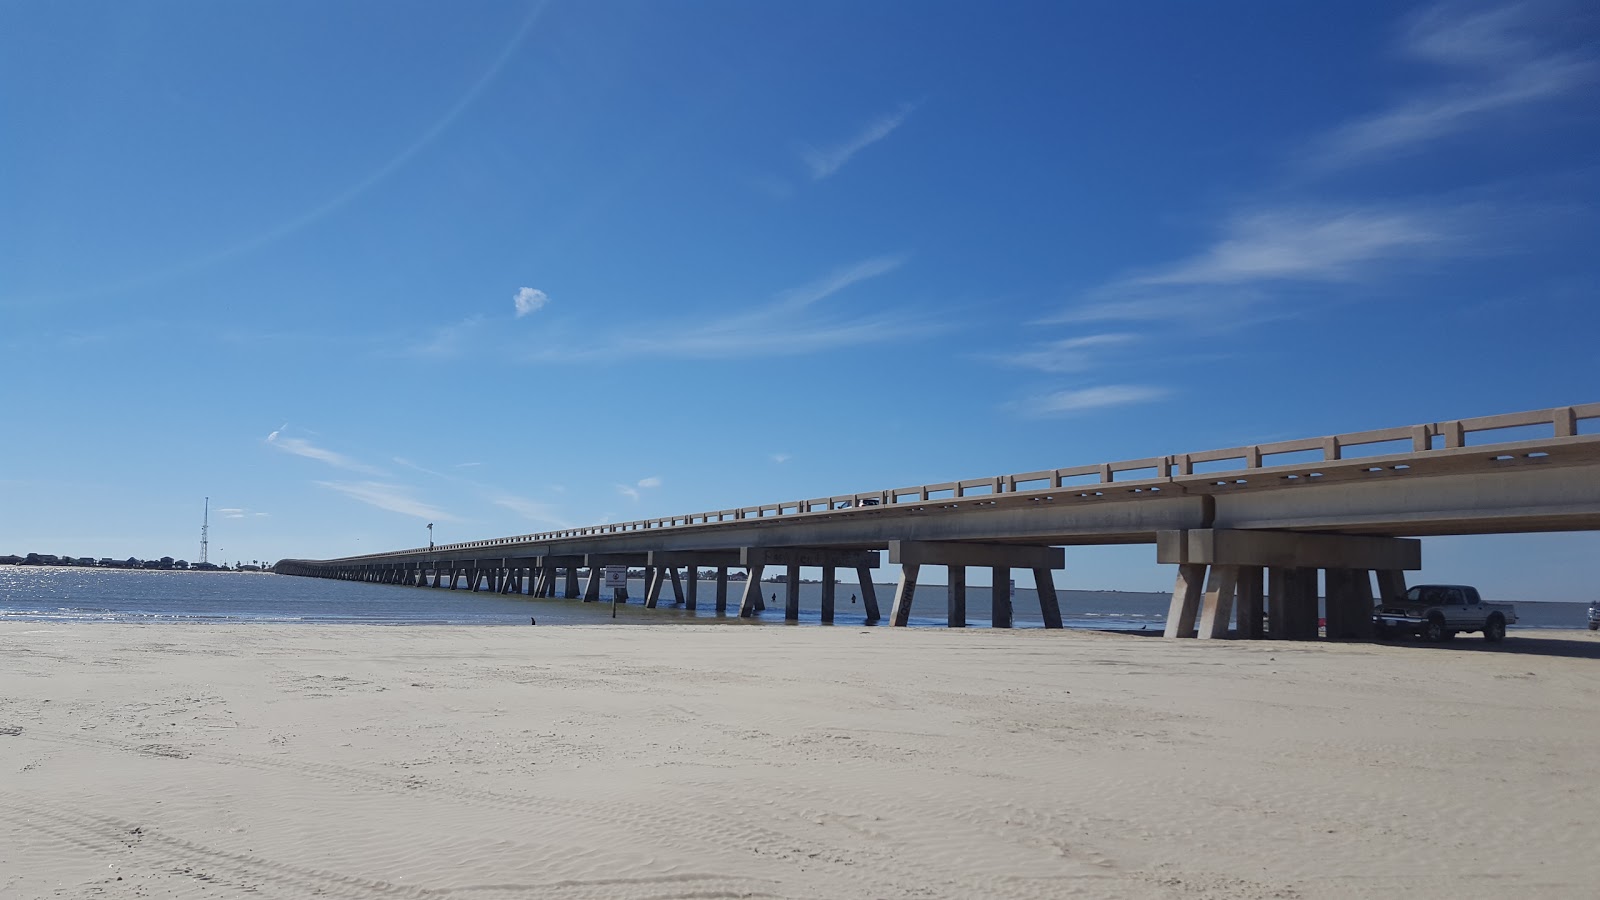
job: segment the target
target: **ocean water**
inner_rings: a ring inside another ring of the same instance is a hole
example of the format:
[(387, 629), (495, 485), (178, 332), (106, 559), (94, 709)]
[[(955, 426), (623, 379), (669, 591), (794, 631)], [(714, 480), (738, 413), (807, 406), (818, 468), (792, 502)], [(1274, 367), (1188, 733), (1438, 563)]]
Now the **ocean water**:
[[(0, 566), (0, 620), (150, 622), (235, 622), (498, 625), (527, 623), (531, 617), (543, 625), (611, 622), (612, 603), (490, 594), (253, 573), (159, 571)], [(729, 582), (729, 612), (716, 613), (714, 582), (700, 582), (697, 611), (675, 605), (668, 585), (656, 610), (643, 609), (644, 583), (634, 579), (629, 585), (630, 602), (618, 605), (616, 622), (634, 624), (716, 622), (783, 625), (784, 584), (762, 584), (769, 608), (748, 621), (736, 616), (744, 582)], [(1063, 619), (1068, 628), (1161, 631), (1171, 596), (1159, 593), (1059, 590)], [(1521, 628), (1586, 628), (1586, 605), (1579, 603), (1517, 603)], [(911, 625), (945, 627), (946, 589), (941, 585), (918, 585)], [(836, 589), (836, 624), (858, 626), (865, 621), (857, 584), (839, 584)], [(1013, 598), (1015, 627), (1042, 627), (1036, 591), (1018, 587)], [(969, 585), (967, 593), (968, 622), (976, 627), (989, 625), (990, 589)], [(801, 584), (801, 623), (820, 624), (821, 584)], [(889, 615), (894, 585), (879, 584), (877, 592), (881, 613)]]

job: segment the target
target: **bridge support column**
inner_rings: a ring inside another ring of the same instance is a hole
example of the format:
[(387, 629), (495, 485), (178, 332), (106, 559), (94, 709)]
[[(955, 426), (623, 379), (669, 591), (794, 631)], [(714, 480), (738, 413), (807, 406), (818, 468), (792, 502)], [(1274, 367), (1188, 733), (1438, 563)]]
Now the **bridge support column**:
[[(805, 566), (822, 567), (826, 570), (824, 582), (837, 566), (852, 566), (866, 571), (879, 565), (879, 554), (875, 551), (804, 547), (746, 547), (739, 551), (741, 564), (751, 568), (751, 579), (759, 577), (755, 566), (786, 566), (791, 593), (786, 604), (786, 619), (793, 620), (798, 618), (799, 567)], [(760, 588), (752, 595), (747, 583), (746, 601), (757, 604), (754, 608), (761, 609)], [(741, 615), (750, 615), (742, 606)]]
[(1207, 567), (1202, 564), (1180, 564), (1165, 626), (1164, 636), (1168, 638), (1186, 638), (1196, 636), (1196, 621), (1204, 588), (1204, 579)]
[(1383, 602), (1393, 601), (1403, 598), (1407, 590), (1404, 572), (1399, 570), (1380, 570), (1376, 572), (1379, 591), (1378, 601)]
[[(903, 566), (931, 564), (952, 567), (952, 604), (954, 599), (956, 577), (953, 567), (986, 566), (992, 569), (993, 627), (1008, 628), (1012, 626), (1012, 603), (1010, 595), (1010, 571), (1014, 568), (1032, 569), (1038, 582), (1041, 572), (1047, 574), (1064, 565), (1064, 553), (1060, 548), (1047, 546), (953, 542), (947, 541), (889, 541), (890, 560)], [(1060, 628), (1062, 623), (1052, 580), (1047, 576), (1041, 580), (1045, 587), (1040, 594), (1042, 614), (1046, 628)], [(948, 623), (955, 626), (955, 611), (952, 607)], [(959, 579), (964, 594), (965, 576), (964, 570)], [(965, 614), (963, 597), (961, 618), (964, 623)]]
[(966, 566), (957, 564), (947, 565), (947, 626), (954, 628), (966, 626)]
[[(1050, 629), (1063, 629), (1062, 615), (1053, 580), (1053, 570), (1049, 568), (1034, 568), (1033, 571), (1038, 599), (1045, 628)], [(1009, 578), (1007, 587), (1009, 592)]]
[(588, 575), (583, 594), (583, 602), (597, 602), (600, 598), (602, 571), (598, 566), (591, 566), (588, 571)]
[(647, 581), (646, 596), (644, 606), (648, 609), (654, 609), (658, 607), (659, 599), (665, 577), (666, 571), (664, 567), (651, 567), (647, 574)]
[(752, 564), (747, 566), (747, 577), (739, 610), (740, 617), (748, 618), (765, 608), (761, 598), (762, 585), (760, 580), (765, 567), (760, 564)]
[(1288, 588), (1285, 605), (1285, 638), (1291, 640), (1315, 640), (1318, 636), (1318, 573), (1316, 568), (1298, 567), (1290, 571), (1287, 581)]
[(872, 579), (872, 570), (865, 566), (857, 567), (858, 579), (865, 618), (865, 624), (876, 624), (882, 620), (876, 596), (875, 585)]
[(690, 611), (697, 610), (699, 571), (695, 565), (692, 564), (686, 567), (687, 589), (684, 601), (685, 608)]
[(800, 566), (791, 562), (786, 567), (785, 616), (786, 621), (798, 621), (800, 601), (799, 592), (800, 587), (799, 580)]
[(1010, 586), (1010, 568), (1005, 566), (993, 566), (991, 570), (991, 627), (1005, 629), (1013, 628), (1013, 603)]
[(716, 575), (715, 604), (715, 611), (719, 613), (726, 613), (728, 604), (728, 579), (727, 566), (718, 566)]
[(678, 570), (677, 565), (670, 565), (667, 570), (670, 577), (674, 595), (675, 605), (682, 605), (684, 601), (683, 587)]
[(1201, 618), (1197, 631), (1197, 636), (1204, 639), (1227, 638), (1233, 609), (1238, 573), (1238, 566), (1216, 565), (1211, 567), (1205, 590)]
[(1318, 638), (1317, 571), (1327, 571), (1326, 631), (1330, 638), (1358, 638), (1370, 635), (1371, 608), (1369, 570), (1396, 572), (1420, 568), (1420, 542), (1412, 539), (1258, 530), (1196, 529), (1158, 532), (1158, 562), (1178, 564), (1179, 574), (1166, 630), (1167, 636), (1185, 636), (1193, 626), (1186, 600), (1208, 565), (1212, 569), (1212, 589), (1206, 592), (1204, 617), (1198, 630), (1201, 637), (1219, 637), (1227, 634), (1228, 609), (1236, 591), (1239, 598), (1239, 636), (1260, 636), (1260, 568), (1268, 568), (1267, 635), (1276, 639), (1305, 640)]
[(918, 579), (920, 565), (913, 563), (902, 564), (901, 571), (891, 610), (890, 625), (896, 627), (906, 627), (908, 623)]
[(563, 598), (570, 599), (575, 599), (580, 596), (579, 583), (577, 571), (575, 566), (569, 563), (565, 568), (565, 573)]
[[(822, 585), (820, 607), (820, 615), (822, 623), (833, 624), (835, 617), (836, 587), (836, 566), (826, 565), (822, 567)], [(796, 605), (798, 608), (798, 595), (799, 585), (796, 583)]]
[(1242, 638), (1257, 639), (1264, 637), (1265, 632), (1263, 619), (1265, 614), (1263, 585), (1264, 569), (1260, 566), (1240, 566), (1238, 572), (1238, 581), (1236, 599), (1238, 636)]
[(1352, 636), (1349, 620), (1351, 607), (1350, 597), (1354, 589), (1351, 570), (1343, 568), (1330, 568), (1325, 571), (1325, 601), (1323, 617), (1326, 637), (1330, 639), (1344, 639)]

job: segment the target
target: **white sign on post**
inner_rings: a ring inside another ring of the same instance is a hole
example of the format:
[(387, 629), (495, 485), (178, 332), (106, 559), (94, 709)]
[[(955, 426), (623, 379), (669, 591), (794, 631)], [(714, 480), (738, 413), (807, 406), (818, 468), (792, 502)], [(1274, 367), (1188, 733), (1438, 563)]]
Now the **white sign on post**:
[(609, 589), (619, 588), (626, 589), (628, 585), (627, 576), (627, 568), (623, 566), (605, 566), (604, 571), (605, 587)]

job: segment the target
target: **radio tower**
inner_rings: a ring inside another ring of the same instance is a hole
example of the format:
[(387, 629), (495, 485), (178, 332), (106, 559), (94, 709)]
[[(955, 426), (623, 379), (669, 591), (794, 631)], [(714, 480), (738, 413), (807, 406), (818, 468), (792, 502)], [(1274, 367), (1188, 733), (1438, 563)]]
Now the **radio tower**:
[(199, 563), (207, 563), (209, 516), (209, 497), (205, 497), (205, 509), (201, 534)]

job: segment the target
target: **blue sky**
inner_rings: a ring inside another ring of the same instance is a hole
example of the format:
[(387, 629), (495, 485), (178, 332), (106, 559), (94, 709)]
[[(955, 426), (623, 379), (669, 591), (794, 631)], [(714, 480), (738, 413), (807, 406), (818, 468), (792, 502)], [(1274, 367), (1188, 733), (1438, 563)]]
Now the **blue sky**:
[[(1597, 400), (1600, 15), (1588, 4), (1068, 4), (600, 2), (351, 3), (317, 2), (98, 4), (8, 3), (0, 13), (0, 369), (8, 387), (0, 451), (0, 552), (196, 557), (202, 498), (211, 496), (213, 559), (330, 556), (420, 545), (431, 520), (441, 542)], [(1589, 534), (1428, 541), (1426, 575), (1478, 582), (1494, 594), (1584, 600), (1599, 539)], [(1152, 547), (1069, 551), (1068, 587), (1166, 589)]]

